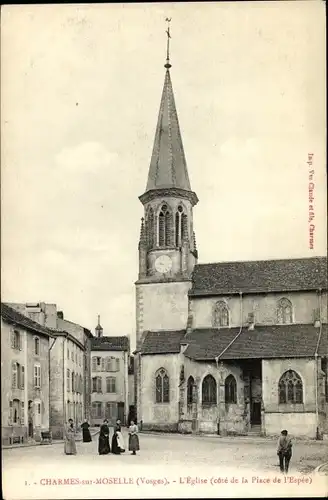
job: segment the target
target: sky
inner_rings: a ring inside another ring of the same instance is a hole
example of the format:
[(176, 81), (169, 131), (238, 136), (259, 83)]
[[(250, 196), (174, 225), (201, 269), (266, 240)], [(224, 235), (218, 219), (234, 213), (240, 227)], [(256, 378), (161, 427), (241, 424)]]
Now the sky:
[[(227, 261), (308, 257), (326, 255), (325, 46), (325, 7), (323, 2), (232, 2), (234, 3), (53, 5), (6, 6), (2, 8), (1, 55), (1, 116), (2, 300), (13, 302), (55, 302), (66, 318), (94, 331), (99, 313), (105, 335), (130, 335), (133, 345), (135, 332), (135, 282), (138, 276), (138, 241), (143, 208), (138, 198), (145, 190), (165, 71), (166, 43), (166, 17), (171, 17), (171, 75), (191, 184), (200, 201), (194, 210), (194, 224), (200, 263)], [(312, 169), (314, 226), (313, 249), (309, 243), (309, 173)], [(313, 154), (311, 166), (307, 163), (309, 154)]]

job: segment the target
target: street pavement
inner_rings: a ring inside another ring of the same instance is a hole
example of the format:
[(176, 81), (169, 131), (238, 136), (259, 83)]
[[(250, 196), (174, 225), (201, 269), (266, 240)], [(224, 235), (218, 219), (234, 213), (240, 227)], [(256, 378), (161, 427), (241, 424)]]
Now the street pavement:
[[(68, 456), (64, 454), (63, 443), (5, 450), (2, 451), (4, 497), (13, 499), (44, 498), (150, 498), (170, 496), (191, 497), (209, 497), (230, 496), (232, 487), (234, 496), (244, 496), (248, 490), (251, 496), (275, 496), (272, 487), (277, 488), (277, 494), (293, 493), (289, 488), (295, 488), (294, 495), (301, 496), (313, 496), (312, 471), (327, 460), (327, 443), (312, 441), (295, 441), (288, 480), (300, 477), (304, 481), (291, 484), (273, 484), (273, 478), (285, 482), (284, 478), (279, 471), (275, 440), (254, 437), (250, 438), (178, 435), (170, 434), (140, 434), (140, 452), (134, 457), (127, 451), (120, 456), (112, 455), (98, 456), (98, 436), (94, 436), (91, 443), (77, 442), (77, 456)], [(123, 433), (127, 443), (127, 435), (125, 429)], [(326, 480), (322, 476), (315, 481)], [(246, 478), (242, 485), (242, 477)], [(319, 482), (315, 488), (320, 488)]]

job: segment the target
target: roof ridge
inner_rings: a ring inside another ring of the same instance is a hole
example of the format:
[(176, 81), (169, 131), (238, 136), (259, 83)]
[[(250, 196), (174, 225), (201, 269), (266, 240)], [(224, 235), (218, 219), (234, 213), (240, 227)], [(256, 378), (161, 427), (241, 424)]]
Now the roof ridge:
[(305, 260), (324, 259), (328, 261), (328, 257), (326, 256), (312, 256), (314, 257), (310, 257), (288, 258), (282, 258), (249, 260), (224, 261), (220, 261), (204, 263), (200, 263), (198, 262), (195, 266), (195, 267), (206, 266), (222, 264), (226, 264), (247, 263), (270, 262), (282, 262), (280, 261), (288, 262), (292, 262), (296, 261)]

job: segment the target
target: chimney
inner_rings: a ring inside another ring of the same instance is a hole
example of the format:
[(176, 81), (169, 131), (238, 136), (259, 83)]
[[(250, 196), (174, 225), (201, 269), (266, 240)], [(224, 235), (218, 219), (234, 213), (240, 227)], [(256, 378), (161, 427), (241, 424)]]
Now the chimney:
[(64, 320), (64, 316), (63, 311), (57, 311), (57, 318), (63, 320)]
[(255, 317), (254, 312), (252, 312), (248, 314), (248, 330), (254, 330), (255, 324)]

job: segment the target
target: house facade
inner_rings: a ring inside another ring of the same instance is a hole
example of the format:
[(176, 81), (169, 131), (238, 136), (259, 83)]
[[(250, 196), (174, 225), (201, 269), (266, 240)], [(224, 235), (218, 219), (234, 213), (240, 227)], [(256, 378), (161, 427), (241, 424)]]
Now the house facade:
[(49, 329), (54, 339), (49, 351), (50, 365), (50, 428), (54, 438), (59, 439), (63, 437), (64, 424), (71, 417), (77, 426), (81, 424), (84, 418), (90, 419), (91, 395), (90, 348), (92, 335), (90, 331), (80, 325), (65, 319), (62, 311), (57, 311), (57, 304), (48, 304), (42, 302), (26, 304), (9, 304), (22, 314)]
[(51, 331), (26, 317), (5, 304), (1, 304), (1, 354), (2, 364), (1, 368), (2, 384), (1, 404), (2, 434), (2, 444), (6, 445), (25, 442), (29, 440), (41, 441), (41, 431), (49, 431), (50, 402), (49, 395), (49, 351), (54, 341)]
[(137, 414), (143, 429), (230, 434), (248, 434), (277, 435), (285, 427), (293, 435), (319, 438), (328, 432), (327, 423), (327, 356), (327, 257), (240, 262), (223, 262), (199, 265), (193, 219), (193, 215), (198, 199), (191, 187), (175, 103), (168, 60), (165, 65), (165, 77), (146, 189), (139, 198), (144, 208), (139, 241), (139, 274), (136, 283), (136, 326), (137, 348), (135, 355), (135, 370)]
[(109, 421), (110, 425), (114, 425), (117, 419), (120, 419), (123, 425), (127, 422), (129, 407), (129, 394), (128, 375), (130, 356), (130, 349), (129, 338), (126, 336), (117, 337), (103, 336), (103, 332), (98, 319), (98, 324), (96, 328), (96, 335), (91, 342), (91, 398), (92, 404), (91, 425), (99, 426), (106, 417)]

